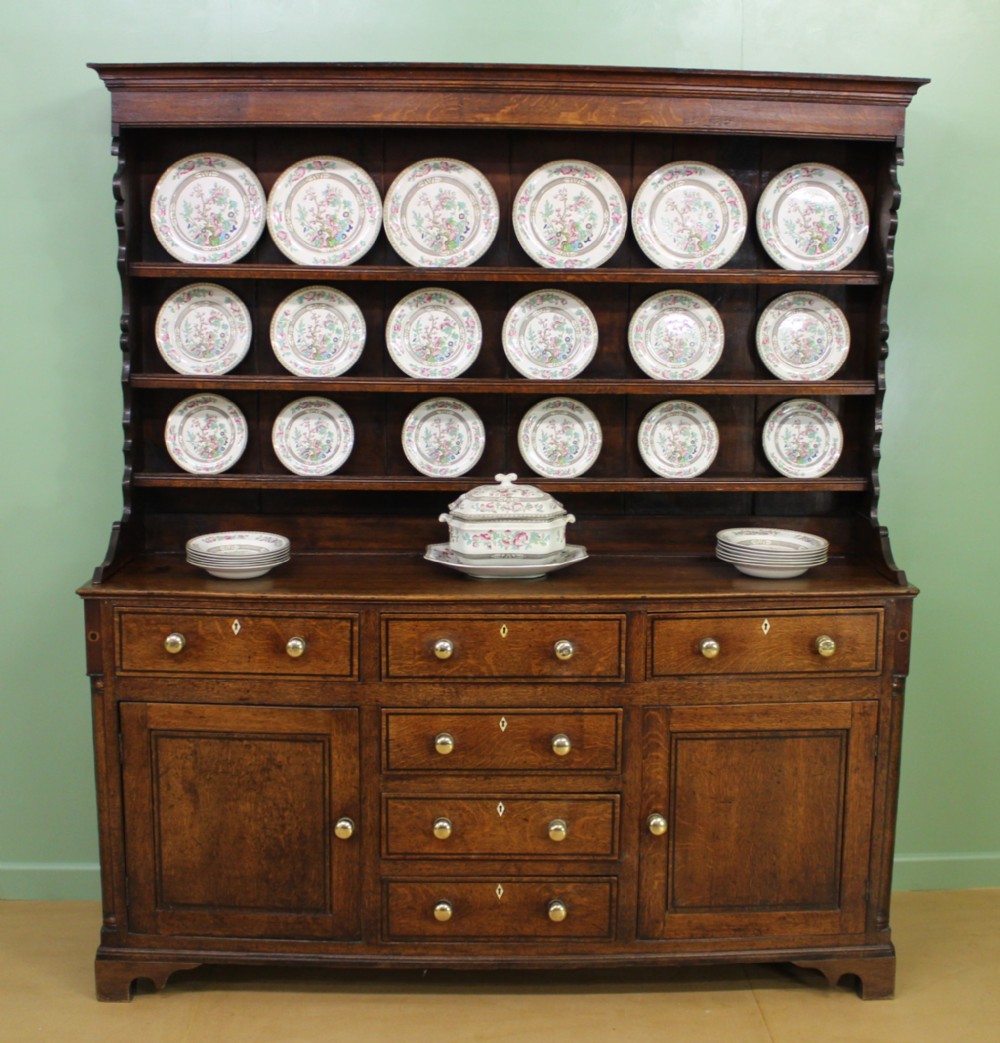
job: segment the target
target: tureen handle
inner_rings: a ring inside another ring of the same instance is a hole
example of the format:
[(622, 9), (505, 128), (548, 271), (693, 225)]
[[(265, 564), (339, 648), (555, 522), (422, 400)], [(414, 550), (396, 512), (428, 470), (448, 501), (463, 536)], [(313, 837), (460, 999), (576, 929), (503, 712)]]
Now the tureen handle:
[(496, 474), (495, 479), (500, 485), (501, 489), (508, 489), (512, 487), (513, 482), (517, 480), (517, 476), (514, 472), (509, 474)]

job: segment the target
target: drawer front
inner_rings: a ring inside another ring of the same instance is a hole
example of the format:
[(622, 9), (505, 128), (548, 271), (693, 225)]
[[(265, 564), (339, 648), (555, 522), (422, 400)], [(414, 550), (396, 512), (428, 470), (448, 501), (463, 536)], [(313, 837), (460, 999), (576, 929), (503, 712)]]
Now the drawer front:
[(387, 857), (417, 855), (424, 857), (514, 856), (556, 858), (579, 857), (616, 857), (618, 845), (619, 796), (575, 794), (571, 796), (488, 797), (450, 796), (385, 798), (383, 808), (383, 851)]
[(383, 621), (383, 677), (392, 680), (510, 680), (539, 678), (570, 681), (583, 679), (618, 681), (624, 679), (624, 616), (529, 617), (516, 615), (499, 617), (386, 617)]
[(472, 880), (464, 878), (414, 881), (388, 881), (386, 888), (387, 932), (389, 940), (415, 940), (438, 941), (484, 939), (524, 939), (553, 940), (572, 938), (611, 939), (615, 917), (616, 888), (614, 879), (567, 880), (563, 879)]
[(326, 616), (266, 615), (233, 613), (121, 611), (118, 616), (118, 641), (119, 669), (124, 672), (178, 674), (319, 676), (339, 680), (357, 680), (357, 622), (355, 616)]
[(573, 772), (585, 771), (620, 772), (622, 713), (621, 709), (529, 711), (491, 710), (469, 710), (425, 711), (387, 710), (383, 712), (383, 764), (386, 771), (552, 771)]
[(739, 613), (653, 619), (651, 625), (651, 677), (683, 675), (869, 673), (880, 671), (883, 617), (880, 609), (813, 612)]

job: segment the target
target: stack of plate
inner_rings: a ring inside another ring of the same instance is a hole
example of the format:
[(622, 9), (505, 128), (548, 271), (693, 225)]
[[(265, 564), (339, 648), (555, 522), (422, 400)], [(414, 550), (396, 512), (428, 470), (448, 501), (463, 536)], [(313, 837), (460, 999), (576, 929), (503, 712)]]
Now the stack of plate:
[(829, 545), (827, 540), (812, 534), (785, 529), (749, 527), (724, 529), (717, 533), (716, 557), (734, 565), (740, 572), (754, 577), (780, 579), (792, 578), (803, 574), (809, 567), (826, 563)]
[(228, 579), (251, 579), (264, 575), (273, 567), (290, 559), (290, 542), (286, 537), (267, 532), (255, 531), (226, 531), (197, 536), (186, 543), (186, 556), (188, 562), (206, 570), (212, 576)]

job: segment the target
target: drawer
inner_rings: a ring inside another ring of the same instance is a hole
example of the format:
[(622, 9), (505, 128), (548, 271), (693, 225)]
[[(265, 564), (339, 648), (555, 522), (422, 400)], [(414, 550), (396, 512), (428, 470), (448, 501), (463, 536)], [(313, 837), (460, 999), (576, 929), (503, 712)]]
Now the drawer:
[(616, 884), (615, 879), (593, 878), (584, 880), (559, 878), (486, 880), (458, 878), (431, 880), (389, 880), (386, 885), (387, 934), (390, 940), (414, 939), (440, 941), (475, 939), (524, 939), (555, 940), (571, 938), (611, 939), (615, 920)]
[(499, 680), (538, 679), (574, 681), (583, 679), (617, 681), (624, 679), (624, 616), (506, 616), (488, 617), (460, 616), (440, 617), (389, 616), (383, 618), (383, 677), (392, 680)]
[(780, 612), (770, 613), (735, 613), (656, 618), (651, 621), (651, 677), (680, 675), (874, 673), (880, 670), (883, 618), (881, 609), (861, 610)]
[(574, 857), (616, 857), (618, 848), (619, 795), (564, 795), (501, 797), (464, 796), (386, 797), (383, 804), (383, 850), (386, 857), (415, 855), (440, 858), (465, 857), (474, 855), (559, 858)]
[(383, 764), (386, 771), (555, 771), (570, 772), (587, 771), (620, 772), (622, 711), (618, 709), (573, 709), (540, 711), (497, 710), (383, 710)]
[(153, 612), (128, 610), (118, 613), (118, 666), (124, 672), (168, 674), (233, 675), (237, 674), (311, 676), (350, 681), (358, 677), (357, 654), (357, 620), (353, 615), (311, 616), (268, 614), (217, 613), (193, 611)]

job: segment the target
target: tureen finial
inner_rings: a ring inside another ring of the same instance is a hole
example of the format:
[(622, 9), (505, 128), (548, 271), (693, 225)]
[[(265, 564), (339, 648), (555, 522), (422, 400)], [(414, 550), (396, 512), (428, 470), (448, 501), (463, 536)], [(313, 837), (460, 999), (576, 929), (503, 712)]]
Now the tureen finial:
[(514, 472), (507, 474), (496, 474), (495, 479), (500, 485), (501, 489), (508, 489), (512, 487), (513, 482), (517, 480), (517, 476)]

